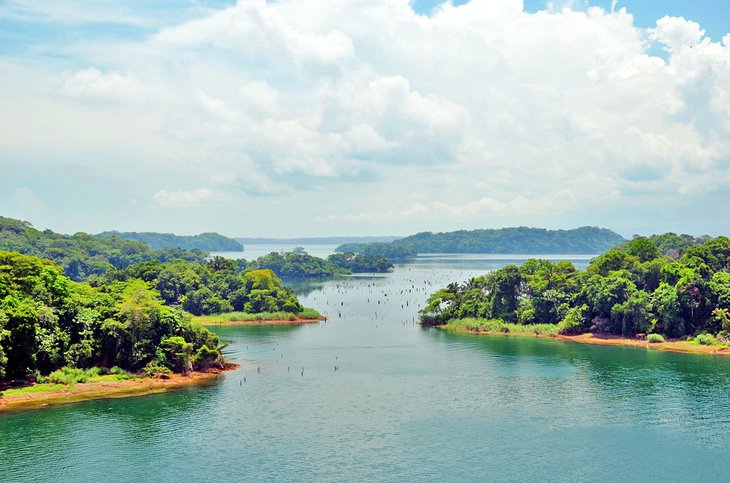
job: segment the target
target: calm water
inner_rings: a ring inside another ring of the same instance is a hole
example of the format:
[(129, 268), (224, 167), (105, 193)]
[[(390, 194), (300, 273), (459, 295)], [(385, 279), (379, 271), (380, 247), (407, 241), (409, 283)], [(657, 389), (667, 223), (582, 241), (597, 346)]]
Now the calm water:
[(244, 366), (211, 386), (151, 397), (90, 402), (31, 412), (0, 415), (0, 481), (86, 480), (101, 481), (466, 481), (721, 481), (730, 479), (730, 469), (725, 461), (730, 447), (730, 359), (581, 345), (548, 340), (456, 335), (415, 326), (417, 309), (436, 287), (504, 265), (505, 261), (490, 257), (429, 256), (382, 276), (362, 276), (297, 286), (305, 305), (313, 306), (330, 315), (327, 323), (295, 327), (222, 327), (215, 330), (231, 343), (227, 355)]

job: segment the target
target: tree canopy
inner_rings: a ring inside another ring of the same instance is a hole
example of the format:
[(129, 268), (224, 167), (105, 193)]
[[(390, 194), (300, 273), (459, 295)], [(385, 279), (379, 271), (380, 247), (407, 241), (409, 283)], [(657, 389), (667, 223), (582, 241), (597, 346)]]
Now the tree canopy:
[(200, 250), (186, 250), (178, 248), (166, 248), (158, 250), (152, 250), (144, 243), (115, 236), (98, 238), (82, 232), (71, 235), (62, 235), (48, 230), (40, 231), (32, 227), (30, 223), (10, 218), (0, 217), (0, 250), (12, 251), (51, 260), (63, 267), (63, 273), (74, 281), (83, 281), (95, 276), (100, 276), (111, 270), (124, 268), (136, 263), (155, 259), (163, 262), (174, 259), (203, 262), (208, 254)]
[(432, 294), (421, 313), (422, 322), (443, 325), (450, 320), (467, 318), (496, 319), (520, 324), (555, 323), (562, 333), (598, 332), (631, 336), (640, 333), (656, 333), (671, 337), (707, 333), (715, 335), (722, 340), (730, 339), (730, 238), (718, 237), (687, 248), (679, 261), (662, 255), (651, 239), (637, 238), (621, 250), (612, 249), (595, 258), (585, 270), (576, 270), (572, 263), (530, 259), (520, 266), (511, 265), (460, 284), (452, 283)]
[(623, 237), (610, 230), (596, 227), (582, 227), (570, 230), (551, 230), (536, 228), (519, 227), (496, 229), (464, 230), (440, 233), (424, 232), (387, 243), (349, 244), (339, 246), (336, 251), (383, 255), (390, 260), (408, 259), (418, 253), (498, 253), (511, 254), (515, 253), (554, 254), (568, 253), (575, 254), (593, 254), (602, 252), (624, 241)]
[[(75, 282), (62, 274), (60, 268), (50, 261), (17, 253), (0, 251), (0, 379), (24, 378), (29, 374), (47, 374), (62, 367), (88, 368), (94, 366), (110, 367), (117, 366), (127, 370), (139, 371), (145, 368), (163, 368), (180, 371), (222, 365), (219, 339), (206, 329), (190, 322), (179, 308), (166, 306), (158, 291), (143, 280), (131, 278), (97, 287)], [(181, 358), (177, 355), (182, 344), (187, 355)]]
[(196, 235), (190, 236), (175, 235), (171, 233), (141, 232), (129, 232), (107, 231), (95, 236), (105, 238), (120, 237), (126, 240), (133, 240), (140, 241), (146, 244), (153, 250), (157, 250), (165, 248), (179, 248), (189, 250), (196, 249), (209, 252), (222, 251), (243, 251), (244, 247), (240, 242), (234, 239), (226, 237), (217, 233), (208, 232)]

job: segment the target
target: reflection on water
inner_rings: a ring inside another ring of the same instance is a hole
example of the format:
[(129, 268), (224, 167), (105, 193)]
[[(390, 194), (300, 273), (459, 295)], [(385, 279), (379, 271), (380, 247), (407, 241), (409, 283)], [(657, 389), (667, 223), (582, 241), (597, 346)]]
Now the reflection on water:
[(329, 316), (327, 323), (298, 326), (246, 326), (212, 327), (228, 343), (227, 356), (243, 366), (209, 387), (149, 397), (92, 402), (0, 417), (0, 481), (74, 480), (169, 481), (252, 480), (459, 481), (463, 480), (562, 481), (719, 481), (730, 477), (723, 460), (729, 449), (725, 436), (730, 430), (730, 359), (656, 352), (626, 348), (593, 346), (530, 338), (473, 336), (419, 328), (416, 313), (431, 292), (452, 281), (461, 281), (511, 262), (506, 260), (450, 256), (418, 258), (414, 263), (398, 265), (394, 273), (302, 283), (293, 286), (304, 302)]

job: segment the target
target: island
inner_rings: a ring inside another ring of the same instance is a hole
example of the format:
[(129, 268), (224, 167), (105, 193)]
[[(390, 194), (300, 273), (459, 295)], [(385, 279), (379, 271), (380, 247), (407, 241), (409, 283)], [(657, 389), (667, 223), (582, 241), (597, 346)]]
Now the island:
[(270, 269), (239, 269), (236, 261), (217, 257), (201, 262), (182, 259), (141, 261), (119, 269), (112, 268), (86, 282), (78, 282), (63, 274), (64, 268), (49, 260), (16, 252), (0, 251), (0, 409), (25, 408), (97, 398), (150, 394), (216, 379), (223, 372), (238, 367), (225, 360), (221, 352), (225, 346), (215, 334), (196, 322), (195, 316), (214, 316), (238, 310), (236, 317), (271, 323), (315, 322), (324, 318), (318, 312), (303, 307), (297, 298)]
[(406, 260), (420, 253), (487, 253), (510, 254), (520, 253), (545, 254), (593, 254), (600, 253), (625, 241), (622, 236), (608, 229), (588, 226), (567, 230), (550, 230), (539, 228), (519, 227), (495, 229), (464, 230), (439, 233), (423, 232), (386, 243), (365, 243), (343, 244), (336, 248), (338, 252), (351, 252), (382, 255), (391, 260)]
[(678, 260), (661, 254), (659, 247), (666, 237), (635, 237), (631, 242), (610, 250), (595, 258), (585, 270), (577, 270), (570, 262), (529, 259), (522, 266), (510, 265), (461, 284), (453, 283), (433, 293), (419, 315), (422, 325), (475, 333), (543, 336), (578, 342), (646, 347), (675, 351), (726, 354), (730, 351), (730, 242), (727, 237), (705, 238), (697, 244), (667, 248), (677, 250)]

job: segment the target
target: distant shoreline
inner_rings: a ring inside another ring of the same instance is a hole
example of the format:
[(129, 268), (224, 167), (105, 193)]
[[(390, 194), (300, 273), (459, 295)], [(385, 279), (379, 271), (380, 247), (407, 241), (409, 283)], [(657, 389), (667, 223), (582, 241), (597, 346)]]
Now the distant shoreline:
[[(60, 389), (34, 392), (22, 392), (8, 395), (0, 392), (0, 413), (7, 412), (17, 412), (85, 401), (101, 399), (135, 397), (162, 393), (186, 387), (211, 383), (216, 380), (225, 372), (237, 369), (240, 365), (227, 363), (223, 369), (211, 369), (205, 372), (191, 372), (185, 375), (181, 374), (172, 374), (159, 377), (139, 377), (122, 381), (112, 381), (81, 383), (72, 384)], [(27, 386), (34, 387), (39, 385)]]
[(484, 331), (441, 327), (435, 326), (441, 330), (479, 335), (487, 335), (515, 337), (543, 338), (575, 343), (609, 346), (630, 347), (671, 352), (713, 355), (730, 356), (730, 347), (694, 344), (690, 342), (681, 340), (669, 340), (657, 343), (650, 343), (642, 339), (631, 339), (618, 336), (587, 333), (576, 335), (565, 335), (522, 333), (514, 333), (494, 331)]

